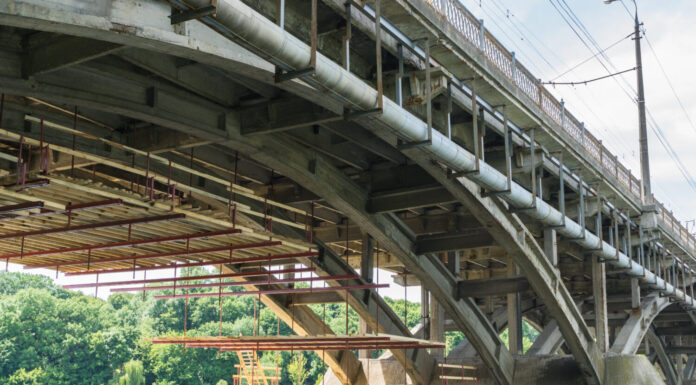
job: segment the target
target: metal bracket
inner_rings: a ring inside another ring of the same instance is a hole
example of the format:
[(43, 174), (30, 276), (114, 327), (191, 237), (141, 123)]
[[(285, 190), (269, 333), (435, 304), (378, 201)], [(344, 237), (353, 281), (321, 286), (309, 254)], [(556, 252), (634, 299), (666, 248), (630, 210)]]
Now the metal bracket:
[(217, 0), (211, 0), (211, 4), (208, 6), (197, 8), (192, 9), (185, 11), (175, 11), (170, 15), (170, 19), (171, 25), (180, 24), (180, 23), (192, 20), (197, 20), (204, 17), (212, 16), (216, 16), (217, 8)]
[(383, 112), (381, 108), (377, 108), (368, 110), (354, 110), (349, 107), (344, 107), (343, 119), (348, 121), (356, 119), (365, 117), (369, 117), (379, 115)]

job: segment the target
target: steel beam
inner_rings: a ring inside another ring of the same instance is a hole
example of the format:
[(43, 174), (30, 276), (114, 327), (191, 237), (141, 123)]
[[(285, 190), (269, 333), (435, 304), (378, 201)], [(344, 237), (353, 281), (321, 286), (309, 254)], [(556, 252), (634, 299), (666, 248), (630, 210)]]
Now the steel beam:
[(663, 373), (665, 376), (667, 385), (679, 385), (677, 372), (667, 352), (663, 341), (653, 328), (649, 328), (646, 335), (649, 341), (650, 345), (654, 350)]

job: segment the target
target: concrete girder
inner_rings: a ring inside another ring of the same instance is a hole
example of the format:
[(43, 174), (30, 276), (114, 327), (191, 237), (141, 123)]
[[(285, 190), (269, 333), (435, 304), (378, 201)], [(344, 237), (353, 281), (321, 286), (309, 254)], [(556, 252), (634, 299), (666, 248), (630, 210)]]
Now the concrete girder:
[(117, 51), (123, 47), (121, 45), (92, 39), (70, 36), (58, 36), (51, 34), (37, 34), (27, 38), (24, 43), (24, 57), (22, 67), (22, 75), (26, 78), (40, 74), (49, 72), (91, 60)]
[(639, 309), (631, 312), (630, 316), (617, 336), (611, 349), (611, 353), (622, 354), (636, 354), (645, 335), (651, 327), (653, 321), (659, 314), (663, 310), (671, 304), (669, 298), (656, 295), (650, 295), (644, 299), (643, 303)]
[(679, 385), (676, 370), (666, 350), (662, 339), (655, 331), (652, 327), (646, 333), (650, 346), (654, 349), (658, 361), (666, 378), (667, 385)]

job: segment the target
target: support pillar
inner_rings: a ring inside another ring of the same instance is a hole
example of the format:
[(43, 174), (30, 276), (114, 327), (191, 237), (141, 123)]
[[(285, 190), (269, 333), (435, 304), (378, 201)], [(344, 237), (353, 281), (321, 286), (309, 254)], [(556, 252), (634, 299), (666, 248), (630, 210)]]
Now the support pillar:
[(555, 229), (548, 228), (543, 231), (544, 248), (544, 252), (547, 257), (553, 266), (557, 268), (558, 264), (557, 241), (556, 231)]
[(608, 352), (609, 343), (607, 309), (606, 282), (606, 267), (604, 263), (600, 262), (598, 257), (592, 256), (592, 272), (593, 294), (594, 302), (595, 324), (596, 338), (599, 349), (603, 353)]
[[(522, 354), (523, 347), (522, 344), (522, 321), (520, 297), (519, 293), (511, 293), (507, 295), (508, 325), (508, 335), (509, 349), (512, 354)], [(508, 261), (508, 275), (513, 276), (517, 274), (517, 270), (511, 258)]]
[[(362, 237), (361, 274), (361, 278), (367, 283), (373, 283), (374, 253), (374, 242), (371, 236), (365, 233)], [(370, 333), (370, 329), (365, 320), (361, 317), (359, 321), (359, 331), (360, 335), (364, 335)], [(359, 358), (369, 358), (369, 350), (359, 350)]]
[(631, 296), (632, 310), (636, 310), (640, 309), (641, 298), (639, 281), (638, 278), (631, 278)]
[(430, 339), (430, 326), (431, 322), (430, 317), (430, 299), (428, 290), (423, 286), (421, 286), (421, 317), (422, 339)]
[[(430, 339), (436, 341), (444, 341), (444, 322), (445, 318), (444, 309), (440, 305), (436, 299), (431, 297), (430, 300)], [(432, 349), (431, 355), (435, 360), (442, 361), (444, 358), (444, 349)]]

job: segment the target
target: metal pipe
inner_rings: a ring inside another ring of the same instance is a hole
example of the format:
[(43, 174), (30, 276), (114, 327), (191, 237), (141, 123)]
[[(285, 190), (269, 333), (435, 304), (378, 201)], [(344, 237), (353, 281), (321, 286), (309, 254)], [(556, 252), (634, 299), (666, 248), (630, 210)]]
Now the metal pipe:
[(193, 298), (223, 296), (263, 295), (287, 294), (304, 293), (329, 292), (338, 292), (346, 290), (362, 290), (384, 288), (389, 287), (389, 284), (366, 284), (362, 285), (340, 286), (331, 287), (311, 288), (292, 288), (252, 291), (230, 292), (193, 293), (180, 295), (167, 295), (155, 296), (154, 299), (163, 299), (182, 298), (186, 297)]
[[(257, 248), (279, 246), (283, 243), (279, 241), (266, 241), (257, 243), (221, 246), (190, 250), (179, 250), (167, 252), (155, 253), (139, 255), (105, 258), (101, 258), (91, 261), (92, 265), (96, 264), (127, 261), (128, 262), (138, 260), (179, 257), (188, 257), (194, 255), (211, 253), (225, 251)], [(90, 264), (89, 258), (87, 261), (83, 260), (68, 261), (62, 262), (31, 265), (25, 265), (24, 269), (30, 269), (52, 267), (70, 266)], [(90, 248), (87, 252), (91, 252)]]
[[(251, 271), (234, 273), (218, 274), (192, 276), (188, 276), (173, 278), (148, 279), (138, 280), (118, 281), (95, 283), (62, 285), (62, 289), (73, 289), (99, 287), (105, 287), (126, 285), (139, 284), (161, 283), (170, 282), (177, 282), (195, 280), (202, 280), (223, 278), (244, 277), (250, 277), (263, 276), (273, 274), (308, 272), (312, 272), (316, 270), (316, 268), (292, 268), (294, 269), (271, 270)], [(138, 291), (143, 289), (138, 287)]]
[[(310, 61), (310, 48), (304, 42), (284, 31), (240, 0), (219, 0), (217, 18), (207, 20), (208, 25), (217, 25), (244, 39), (248, 46), (269, 56), (273, 61), (290, 69), (305, 68)], [(636, 263), (631, 264), (627, 256), (589, 232), (585, 232), (580, 225), (566, 217), (564, 222), (560, 212), (516, 183), (510, 185), (510, 192), (498, 195), (513, 206), (519, 208), (536, 207), (525, 213), (547, 226), (558, 226), (557, 233), (568, 238), (583, 238), (574, 240), (585, 249), (597, 249), (597, 255), (620, 268), (627, 269), (627, 274), (652, 283), (654, 278), (666, 294), (681, 298), (682, 292)], [(329, 90), (341, 100), (363, 110), (371, 110), (378, 106), (378, 92), (363, 80), (345, 70), (328, 58), (317, 53), (315, 72), (312, 78), (304, 77), (305, 81)], [(383, 101), (383, 113), (373, 118), (406, 142), (422, 142), (429, 138), (427, 124), (386, 97)], [(432, 144), (419, 149), (456, 172), (476, 171), (476, 157), (436, 130), (432, 130)], [(481, 161), (478, 172), (467, 176), (483, 187), (492, 191), (506, 190), (508, 178), (489, 165)], [(188, 0), (187, 4), (198, 7), (206, 5), (207, 0)], [(179, 0), (169, 0), (176, 6), (186, 6)]]
[(115, 269), (89, 270), (70, 272), (65, 273), (66, 276), (100, 274), (129, 272), (140, 271), (145, 271), (189, 267), (196, 267), (226, 264), (235, 264), (235, 265), (258, 262), (263, 262), (301, 258), (310, 258), (318, 256), (319, 253), (312, 251), (298, 253), (282, 254), (266, 256), (239, 258), (231, 258), (220, 260), (214, 260), (198, 262), (169, 264), (165, 265), (147, 266), (121, 268)]

